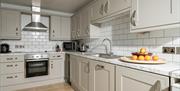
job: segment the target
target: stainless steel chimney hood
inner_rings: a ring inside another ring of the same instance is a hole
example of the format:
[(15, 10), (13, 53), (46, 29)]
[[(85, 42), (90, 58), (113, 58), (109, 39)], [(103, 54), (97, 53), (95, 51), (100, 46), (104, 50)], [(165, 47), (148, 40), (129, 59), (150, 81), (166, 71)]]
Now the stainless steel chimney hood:
[(48, 28), (43, 24), (41, 23), (40, 18), (41, 20), (40, 12), (41, 8), (40, 10), (40, 2), (41, 4), (40, 0), (32, 0), (32, 12), (33, 10), (32, 17), (32, 22), (26, 25), (23, 30), (28, 31), (47, 31)]

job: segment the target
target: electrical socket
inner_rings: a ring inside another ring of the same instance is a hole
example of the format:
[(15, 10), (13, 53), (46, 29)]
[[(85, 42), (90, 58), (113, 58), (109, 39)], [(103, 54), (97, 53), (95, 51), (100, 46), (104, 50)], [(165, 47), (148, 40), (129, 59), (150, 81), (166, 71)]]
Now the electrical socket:
[(180, 47), (176, 47), (176, 54), (180, 54)]
[(162, 48), (163, 52), (163, 53), (170, 54), (175, 54), (176, 50), (175, 52), (175, 47), (164, 47)]

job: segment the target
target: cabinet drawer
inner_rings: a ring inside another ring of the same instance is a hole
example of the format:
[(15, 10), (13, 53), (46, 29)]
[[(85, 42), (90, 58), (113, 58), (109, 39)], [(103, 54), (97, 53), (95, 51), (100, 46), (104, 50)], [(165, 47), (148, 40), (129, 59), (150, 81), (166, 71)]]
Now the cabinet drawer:
[(0, 62), (18, 62), (22, 61), (23, 63), (24, 59), (24, 55), (4, 55), (2, 56), (1, 57), (1, 58)]
[(2, 69), (0, 72), (0, 74), (8, 74), (13, 73), (24, 72), (24, 62), (16, 62), (14, 63), (1, 63), (0, 65), (0, 69)]
[(18, 84), (23, 83), (24, 77), (24, 73), (20, 73), (18, 74), (13, 74), (5, 75), (1, 75), (0, 78), (1, 82), (0, 80), (0, 86), (6, 86)]
[(64, 57), (65, 55), (61, 53), (53, 53), (51, 54), (50, 55), (50, 59), (64, 59)]

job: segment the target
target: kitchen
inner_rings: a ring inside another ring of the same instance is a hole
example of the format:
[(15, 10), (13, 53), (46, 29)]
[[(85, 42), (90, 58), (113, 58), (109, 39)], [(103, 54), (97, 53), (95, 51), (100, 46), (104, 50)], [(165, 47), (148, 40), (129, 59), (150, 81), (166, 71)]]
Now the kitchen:
[(180, 91), (180, 10), (180, 0), (0, 0), (0, 42), (1, 46), (0, 51), (0, 91)]

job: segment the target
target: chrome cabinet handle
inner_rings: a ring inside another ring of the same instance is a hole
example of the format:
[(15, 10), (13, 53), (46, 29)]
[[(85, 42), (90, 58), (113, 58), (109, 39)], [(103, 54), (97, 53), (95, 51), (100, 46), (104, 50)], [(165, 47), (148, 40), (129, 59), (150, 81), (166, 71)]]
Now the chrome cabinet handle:
[(6, 65), (6, 67), (13, 67), (13, 65)]
[(136, 26), (135, 17), (136, 13), (136, 9), (132, 14), (131, 19), (131, 24), (134, 26)]
[(158, 81), (156, 81), (155, 86), (154, 90), (155, 89), (154, 91), (161, 91), (161, 83), (158, 79)]
[(101, 70), (105, 68), (104, 67), (103, 65), (96, 65), (95, 69), (97, 70)]
[(104, 5), (102, 3), (100, 9), (99, 13), (102, 15), (103, 15), (104, 7)]
[(5, 58), (8, 60), (13, 60), (13, 58)]
[(109, 5), (108, 7), (109, 3), (108, 0), (105, 4), (104, 8), (104, 12), (107, 13), (108, 13), (108, 11)]
[(6, 79), (12, 79), (13, 77), (14, 76), (10, 76), (6, 77)]

